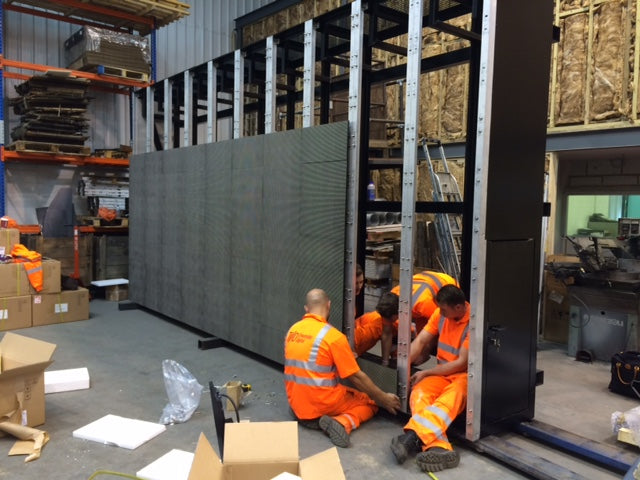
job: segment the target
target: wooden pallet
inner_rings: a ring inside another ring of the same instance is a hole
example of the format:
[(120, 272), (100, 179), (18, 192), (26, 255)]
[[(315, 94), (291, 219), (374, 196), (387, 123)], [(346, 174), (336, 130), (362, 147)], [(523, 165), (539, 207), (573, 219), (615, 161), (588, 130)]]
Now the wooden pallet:
[(89, 156), (91, 152), (91, 148), (81, 145), (76, 145), (41, 142), (19, 140), (9, 145), (5, 146), (5, 149), (19, 152), (34, 153), (60, 154), (69, 155)]
[(105, 220), (99, 217), (85, 216), (79, 217), (79, 222), (84, 225), (88, 225), (96, 227), (128, 227), (128, 218), (116, 218), (110, 221)]
[(145, 82), (149, 82), (149, 73), (137, 71), (120, 67), (103, 65), (89, 64), (84, 64), (84, 60), (82, 58), (70, 64), (69, 68), (73, 70), (79, 70), (110, 76)]
[(131, 147), (126, 146), (122, 146), (118, 149), (97, 149), (93, 151), (93, 156), (97, 157), (106, 158), (126, 158), (126, 159), (130, 158), (132, 151)]

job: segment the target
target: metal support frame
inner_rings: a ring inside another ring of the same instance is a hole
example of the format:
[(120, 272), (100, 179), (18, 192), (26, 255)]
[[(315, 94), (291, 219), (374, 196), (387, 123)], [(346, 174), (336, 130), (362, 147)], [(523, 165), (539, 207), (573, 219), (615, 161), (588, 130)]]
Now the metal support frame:
[(487, 194), (486, 189), (481, 187), (487, 185), (488, 177), (489, 148), (490, 136), (486, 126), (490, 125), (493, 71), (492, 59), (495, 41), (495, 20), (496, 0), (485, 0), (483, 7), (481, 38), (479, 85), (476, 139), (475, 166), (474, 188), (472, 233), (471, 238), (473, 255), (471, 263), (470, 292), (469, 299), (472, 306), (469, 331), (470, 345), (468, 367), (468, 390), (466, 438), (474, 442), (480, 438), (482, 395), (484, 336), (484, 313), (485, 281), (484, 274), (486, 266), (486, 222)]
[[(4, 72), (2, 68), (0, 68), (0, 154), (0, 215), (5, 215), (5, 173), (4, 150), (5, 140), (4, 103)], [(4, 53), (4, 45), (3, 41), (4, 33), (4, 12), (2, 7), (0, 5), (0, 57), (2, 57)]]
[(363, 45), (364, 13), (361, 0), (354, 0), (351, 5), (351, 44), (348, 107), (349, 139), (348, 150), (346, 218), (345, 237), (344, 305), (343, 310), (345, 332), (353, 348), (354, 340), (354, 313), (356, 309), (354, 294), (355, 286), (356, 258), (358, 247), (358, 218), (359, 204), (358, 190), (361, 172), (359, 167), (361, 152), (360, 144), (362, 107), (359, 95), (362, 85), (363, 59), (362, 55)]
[(404, 130), (404, 146), (402, 184), (402, 219), (400, 261), (400, 287), (397, 365), (398, 371), (398, 391), (403, 405), (407, 410), (410, 388), (410, 371), (409, 358), (411, 338), (412, 304), (413, 250), (415, 231), (416, 177), (418, 137), (418, 121), (420, 98), (420, 83), (422, 52), (422, 34), (423, 0), (412, 0), (409, 6), (408, 47), (406, 85), (406, 104)]
[(163, 128), (163, 149), (167, 150), (171, 148), (171, 123), (173, 110), (172, 87), (172, 81), (168, 78), (163, 81), (164, 87), (164, 99), (163, 103), (164, 105)]
[(277, 90), (276, 86), (277, 80), (277, 45), (273, 36), (269, 36), (266, 40), (265, 63), (265, 124), (264, 130), (266, 135), (276, 130), (276, 98)]
[(210, 143), (217, 141), (217, 112), (218, 108), (217, 95), (217, 69), (212, 60), (207, 63), (207, 142)]
[(306, 20), (304, 27), (304, 62), (303, 91), (302, 124), (303, 128), (309, 127), (314, 125), (315, 89), (315, 72), (316, 50), (316, 33), (313, 20)]
[(193, 79), (191, 71), (187, 70), (184, 74), (183, 95), (184, 93), (183, 108), (183, 146), (191, 146), (191, 141), (192, 118), (193, 106), (193, 97), (192, 93), (193, 83)]
[(244, 132), (243, 124), (244, 116), (244, 57), (241, 50), (235, 50), (234, 55), (234, 83), (233, 106), (233, 137), (234, 139), (243, 137)]
[(150, 86), (146, 88), (146, 98), (145, 107), (146, 111), (145, 138), (145, 152), (149, 153), (149, 152), (153, 151), (153, 140), (155, 124), (154, 113), (154, 87)]

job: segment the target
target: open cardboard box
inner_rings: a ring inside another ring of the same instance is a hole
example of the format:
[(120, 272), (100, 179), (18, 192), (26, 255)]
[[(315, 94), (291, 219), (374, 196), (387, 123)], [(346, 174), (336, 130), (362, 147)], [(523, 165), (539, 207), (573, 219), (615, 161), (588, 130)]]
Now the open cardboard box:
[(313, 456), (300, 460), (298, 449), (298, 422), (247, 422), (245, 423), (229, 423), (225, 425), (224, 448), (224, 462), (220, 459), (205, 436), (201, 433), (196, 449), (188, 480), (270, 480), (284, 472), (300, 476), (304, 480), (344, 480), (345, 478), (336, 447), (331, 448)]
[(7, 332), (0, 343), (0, 417), (7, 417), (10, 422), (16, 423), (32, 427), (45, 423), (44, 369), (52, 363), (51, 357), (57, 345)]

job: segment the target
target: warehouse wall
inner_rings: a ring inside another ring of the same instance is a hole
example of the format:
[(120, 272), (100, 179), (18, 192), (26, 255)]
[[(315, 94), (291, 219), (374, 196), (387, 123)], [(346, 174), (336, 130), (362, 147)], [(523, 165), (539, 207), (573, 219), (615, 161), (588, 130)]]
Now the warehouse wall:
[[(191, 16), (157, 30), (157, 78), (161, 79), (233, 50), (234, 19), (274, 0), (185, 0), (191, 7)], [(81, 28), (77, 25), (9, 11), (4, 11), (4, 56), (8, 59), (53, 66), (66, 67), (64, 56), (64, 41)], [(77, 169), (58, 165), (20, 164), (10, 162), (5, 164), (6, 182), (5, 191), (6, 213), (22, 224), (37, 224), (35, 209), (46, 205), (61, 187), (71, 187), (75, 190), (79, 177)], [(128, 96), (91, 90), (90, 94), (93, 98), (88, 110), (90, 121), (89, 139), (85, 144), (92, 148), (116, 148), (121, 144), (131, 144), (130, 105)], [(19, 122), (19, 117), (11, 112), (5, 101), (5, 144), (11, 143), (10, 132)], [(21, 80), (5, 79), (5, 98), (17, 96), (14, 88)], [(77, 213), (87, 214), (84, 199), (76, 197), (74, 201)], [(34, 71), (10, 69), (14, 72), (33, 75)]]

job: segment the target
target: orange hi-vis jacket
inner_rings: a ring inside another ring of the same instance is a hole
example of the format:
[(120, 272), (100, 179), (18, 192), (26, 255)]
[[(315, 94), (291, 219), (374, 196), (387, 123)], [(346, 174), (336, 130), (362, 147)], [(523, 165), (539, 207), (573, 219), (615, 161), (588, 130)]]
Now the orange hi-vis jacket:
[[(410, 398), (411, 418), (405, 426), (405, 430), (409, 429), (414, 430), (423, 443), (423, 449), (439, 447), (449, 450), (453, 449), (447, 438), (446, 432), (450, 424), (465, 409), (467, 390), (467, 370), (450, 375), (444, 376), (427, 376), (417, 383), (412, 390)], [(436, 310), (425, 327), (430, 334), (438, 336), (437, 359), (438, 364), (447, 363), (458, 359), (462, 348), (469, 350), (469, 326), (470, 308), (467, 302), (467, 311), (464, 317), (458, 321), (446, 318), (440, 314), (440, 309)]]
[(286, 335), (284, 349), (285, 362), (284, 371), (285, 387), (290, 406), (299, 419), (315, 419), (324, 414), (334, 406), (342, 403), (347, 393), (347, 387), (339, 382), (339, 378), (347, 378), (360, 370), (345, 335), (330, 324), (323, 317), (313, 314), (307, 314), (292, 326)]
[(39, 253), (28, 249), (23, 244), (15, 244), (11, 251), (11, 255), (15, 263), (23, 263), (30, 283), (37, 293), (43, 289), (43, 281), (42, 258)]
[[(459, 286), (457, 281), (452, 277), (444, 273), (432, 271), (426, 271), (413, 275), (412, 282), (412, 319), (416, 326), (416, 334), (419, 334), (426, 324), (437, 307), (434, 300), (437, 293), (443, 286), (451, 284), (457, 286)], [(399, 285), (390, 290), (393, 294), (400, 295)]]

